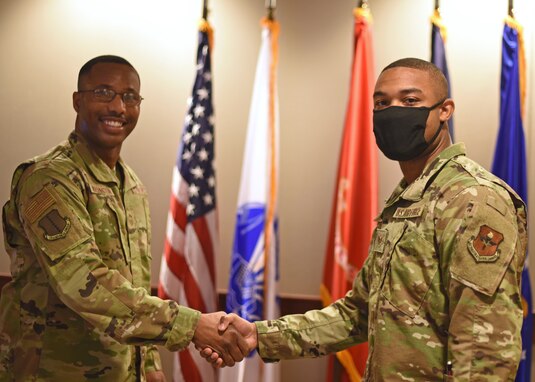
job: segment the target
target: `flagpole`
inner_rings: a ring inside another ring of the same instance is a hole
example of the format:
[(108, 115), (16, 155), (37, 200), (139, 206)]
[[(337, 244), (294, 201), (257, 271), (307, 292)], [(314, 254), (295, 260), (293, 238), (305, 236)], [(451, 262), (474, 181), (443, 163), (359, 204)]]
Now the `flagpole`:
[[(266, 0), (267, 16), (262, 23), (264, 30), (268, 30), (270, 47), (269, 61), (268, 110), (268, 135), (270, 150), (267, 158), (269, 162), (268, 184), (269, 184), (267, 199), (264, 235), (264, 319), (273, 319), (278, 317), (277, 290), (277, 278), (278, 268), (277, 252), (278, 234), (275, 226), (277, 218), (276, 211), (278, 188), (278, 115), (278, 108), (276, 80), (276, 75), (278, 59), (278, 42), (279, 26), (274, 16), (276, 5), (276, 0)], [(261, 361), (258, 366), (263, 380), (268, 381), (279, 381), (280, 372), (275, 365), (265, 365)]]
[(514, 18), (514, 17), (513, 0), (509, 0), (508, 3), (508, 15), (513, 18)]
[(267, 10), (267, 19), (271, 21), (272, 20), (274, 20), (274, 11), (276, 7), (276, 0), (266, 0), (265, 5), (265, 6)]
[(440, 0), (435, 0), (435, 5), (434, 9), (438, 11), (440, 7)]
[[(264, 316), (268, 311), (268, 301), (270, 273), (276, 270), (271, 268), (272, 246), (272, 235), (275, 233), (272, 230), (274, 220), (274, 210), (276, 182), (273, 178), (275, 165), (275, 153), (273, 149), (273, 143), (275, 138), (274, 133), (274, 120), (275, 116), (274, 109), (274, 70), (276, 63), (276, 58), (273, 51), (273, 35), (271, 35), (272, 46), (270, 48), (272, 53), (269, 74), (269, 92), (270, 96), (269, 101), (269, 119), (268, 123), (270, 127), (269, 130), (272, 146), (268, 160), (270, 161), (270, 185), (269, 194), (266, 212), (266, 217), (264, 249), (265, 256), (264, 259), (264, 292), (265, 296), (263, 304), (264, 306)], [(272, 25), (274, 21), (274, 11), (276, 7), (276, 0), (266, 0), (265, 4), (267, 11), (267, 21)], [(263, 317), (266, 319), (271, 317)]]
[(367, 8), (368, 6), (368, 0), (359, 0), (359, 2), (358, 7), (363, 8)]
[(208, 0), (203, 0), (203, 6), (202, 19), (207, 20), (208, 14)]

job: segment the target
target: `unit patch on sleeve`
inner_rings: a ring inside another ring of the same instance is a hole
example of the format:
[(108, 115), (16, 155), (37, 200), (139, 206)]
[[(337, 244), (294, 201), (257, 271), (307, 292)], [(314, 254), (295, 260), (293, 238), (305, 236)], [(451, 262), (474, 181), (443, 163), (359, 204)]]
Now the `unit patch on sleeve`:
[(477, 262), (493, 262), (497, 260), (500, 254), (498, 247), (505, 237), (499, 232), (486, 225), (482, 225), (479, 230), (478, 234), (470, 239), (468, 242), (468, 249)]
[(59, 213), (57, 209), (53, 209), (50, 211), (39, 220), (38, 225), (44, 232), (44, 238), (50, 241), (57, 240), (65, 237), (70, 229), (71, 225), (70, 219), (66, 217), (62, 217)]

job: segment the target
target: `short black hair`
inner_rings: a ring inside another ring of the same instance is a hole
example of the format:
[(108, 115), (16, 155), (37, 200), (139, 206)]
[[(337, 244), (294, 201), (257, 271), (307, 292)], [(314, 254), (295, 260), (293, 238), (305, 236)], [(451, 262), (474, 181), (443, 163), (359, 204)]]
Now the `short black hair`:
[(90, 72), (93, 67), (97, 64), (102, 63), (113, 63), (120, 64), (128, 66), (134, 70), (138, 77), (138, 79), (140, 78), (138, 73), (132, 64), (125, 59), (121, 57), (113, 55), (102, 55), (91, 59), (84, 64), (81, 68), (78, 75), (78, 83), (77, 81), (78, 90), (81, 90), (81, 79)]
[(435, 65), (431, 62), (416, 58), (408, 57), (410, 58), (403, 58), (393, 62), (384, 68), (381, 73), (393, 68), (400, 67), (410, 68), (427, 72), (430, 76), (434, 82), (437, 87), (440, 99), (446, 99), (448, 96), (448, 83), (442, 71)]

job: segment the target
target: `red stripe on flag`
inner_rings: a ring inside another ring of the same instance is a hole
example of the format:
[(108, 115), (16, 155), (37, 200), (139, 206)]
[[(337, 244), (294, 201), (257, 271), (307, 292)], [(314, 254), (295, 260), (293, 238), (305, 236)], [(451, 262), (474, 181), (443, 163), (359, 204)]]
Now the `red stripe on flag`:
[(158, 285), (158, 297), (162, 299), (167, 300), (171, 299), (169, 295), (168, 295), (163, 287), (162, 282), (161, 284), (161, 280)]
[(165, 258), (168, 267), (171, 271), (182, 283), (184, 287), (184, 290), (188, 300), (188, 306), (194, 309), (196, 309), (202, 312), (206, 312), (206, 307), (198, 285), (192, 274), (188, 265), (183, 255), (175, 251), (167, 240), (165, 240), (164, 253)]
[(202, 382), (202, 378), (200, 373), (188, 349), (178, 352), (178, 356), (181, 367), (181, 371), (185, 381), (190, 382)]
[(170, 207), (170, 212), (176, 225), (184, 232), (187, 224), (187, 218), (186, 211), (183, 205), (179, 201), (174, 194), (171, 194)]
[(205, 217), (201, 217), (196, 219), (191, 223), (194, 229), (203, 252), (208, 269), (210, 273), (210, 277), (213, 285), (215, 285), (214, 250), (212, 241), (207, 223)]

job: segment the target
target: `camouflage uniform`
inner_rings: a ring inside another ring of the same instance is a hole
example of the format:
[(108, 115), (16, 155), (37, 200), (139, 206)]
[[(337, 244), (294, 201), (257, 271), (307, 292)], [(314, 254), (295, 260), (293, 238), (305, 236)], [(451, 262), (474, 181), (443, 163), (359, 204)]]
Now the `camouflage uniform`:
[(163, 345), (172, 350), (182, 349), (191, 341), (200, 313), (169, 301), (164, 301), (150, 295), (150, 225), (148, 203), (145, 188), (130, 168), (119, 159), (116, 173), (89, 150), (80, 137), (73, 132), (67, 141), (45, 154), (20, 165), (14, 173), (10, 199), (3, 208), (3, 223), (6, 247), (11, 259), (12, 281), (3, 288), (0, 303), (0, 381), (81, 381), (85, 380), (120, 381), (145, 380), (145, 372), (162, 369), (155, 344)]
[[(526, 213), (524, 203), (506, 184), (466, 157), (462, 143), (446, 149), (426, 167), (420, 177), (409, 185), (402, 181), (388, 200), (377, 221), (367, 260), (354, 281), (353, 288), (341, 299), (321, 310), (257, 323), (260, 355), (267, 361), (325, 355), (368, 340), (369, 353), (364, 381), (513, 381), (521, 355), (522, 305), (520, 291), (520, 282), (527, 241)], [(443, 375), (448, 360), (452, 361), (453, 376)]]

